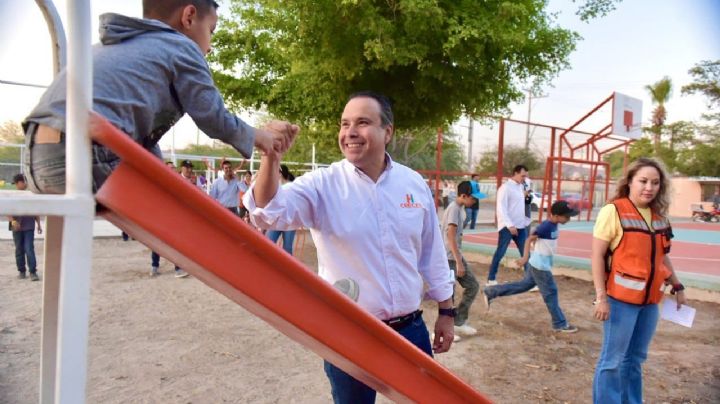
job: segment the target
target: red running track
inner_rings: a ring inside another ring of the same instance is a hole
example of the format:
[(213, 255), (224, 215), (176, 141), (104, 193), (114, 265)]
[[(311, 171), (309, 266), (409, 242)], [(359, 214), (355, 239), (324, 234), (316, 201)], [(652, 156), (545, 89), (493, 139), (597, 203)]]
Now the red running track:
[[(675, 269), (682, 272), (709, 275), (720, 276), (720, 245), (678, 241), (673, 240), (670, 257)], [(559, 235), (557, 255), (590, 260), (592, 237), (591, 233), (568, 230), (562, 230)], [(463, 237), (464, 242), (494, 246), (497, 245), (498, 232), (488, 232), (486, 233), (468, 234)], [(673, 223), (673, 227), (680, 227), (688, 229), (706, 229), (706, 227), (693, 227), (696, 225), (702, 226), (704, 223), (681, 223), (677, 225)]]

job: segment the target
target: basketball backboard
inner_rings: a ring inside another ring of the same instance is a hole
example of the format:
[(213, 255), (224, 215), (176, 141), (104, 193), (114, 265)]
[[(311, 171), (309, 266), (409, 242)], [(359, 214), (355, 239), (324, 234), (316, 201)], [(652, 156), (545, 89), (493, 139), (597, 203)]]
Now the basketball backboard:
[(615, 92), (613, 100), (612, 134), (632, 139), (640, 139), (642, 132), (642, 101), (620, 93)]

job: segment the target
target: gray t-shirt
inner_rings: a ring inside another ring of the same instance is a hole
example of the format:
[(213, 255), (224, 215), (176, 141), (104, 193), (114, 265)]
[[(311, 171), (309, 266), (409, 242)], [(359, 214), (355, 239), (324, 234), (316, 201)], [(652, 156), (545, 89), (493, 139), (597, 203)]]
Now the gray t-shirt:
[(442, 232), (444, 243), (447, 253), (448, 260), (455, 261), (455, 257), (453, 255), (448, 242), (448, 228), (451, 224), (457, 226), (456, 235), (456, 243), (459, 251), (462, 245), (463, 223), (466, 217), (465, 208), (457, 203), (454, 202), (449, 204), (443, 215), (442, 224)]

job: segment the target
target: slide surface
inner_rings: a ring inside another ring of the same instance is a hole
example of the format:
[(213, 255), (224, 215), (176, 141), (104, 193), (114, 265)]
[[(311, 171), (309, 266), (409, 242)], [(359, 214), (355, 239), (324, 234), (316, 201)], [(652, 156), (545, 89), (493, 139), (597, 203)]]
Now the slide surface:
[(163, 256), (169, 259), (200, 280), (242, 306), (288, 336), (372, 387), (390, 399), (401, 402), (457, 403), (462, 402), (486, 403), (490, 401), (438, 363), (415, 347), (386, 325), (370, 315), (302, 264), (167, 167), (160, 161), (102, 118), (94, 116), (90, 122), (93, 140), (112, 149), (123, 161), (96, 194), (96, 200), (105, 207), (99, 214)]

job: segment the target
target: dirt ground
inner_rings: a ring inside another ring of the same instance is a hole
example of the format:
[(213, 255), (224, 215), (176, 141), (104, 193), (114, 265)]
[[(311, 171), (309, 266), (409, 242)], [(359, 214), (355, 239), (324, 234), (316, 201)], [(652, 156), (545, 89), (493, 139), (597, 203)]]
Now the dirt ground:
[[(118, 239), (98, 239), (94, 242), (87, 398), (89, 403), (217, 403), (232, 402), (323, 403), (332, 402), (321, 359), (192, 277), (175, 280), (171, 263), (162, 260), (161, 277), (149, 278), (149, 250), (137, 242)], [(558, 335), (551, 330), (549, 316), (538, 293), (530, 293), (496, 300), (487, 314), (480, 299), (471, 310), (470, 323), (481, 331), (453, 345), (449, 353), (438, 355), (436, 359), (497, 403), (586, 403), (591, 401), (591, 382), (600, 347), (601, 324), (591, 318), (593, 287), (588, 281), (558, 275), (561, 305), (568, 319), (581, 330), (576, 334)], [(690, 301), (698, 311), (692, 330), (661, 320), (644, 371), (646, 403), (720, 403), (720, 304)], [(0, 403), (34, 403), (38, 401), (39, 357), (42, 282), (16, 279), (12, 241), (2, 240), (0, 248)], [(480, 280), (487, 274), (487, 257), (469, 255), (471, 265)], [(314, 249), (309, 237), (301, 258), (311, 267), (316, 266)], [(518, 270), (500, 269), (499, 281), (518, 279)], [(426, 304), (426, 322), (434, 324), (434, 304)], [(35, 244), (41, 260), (42, 241)]]

